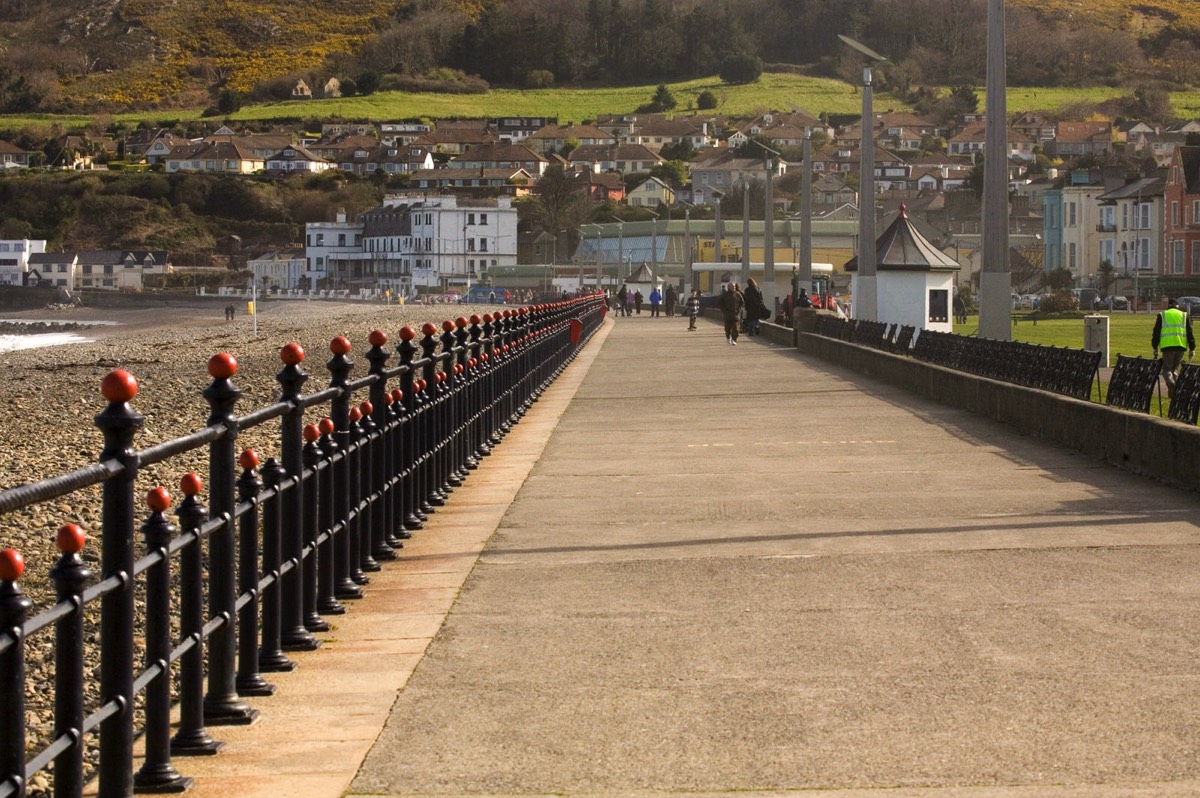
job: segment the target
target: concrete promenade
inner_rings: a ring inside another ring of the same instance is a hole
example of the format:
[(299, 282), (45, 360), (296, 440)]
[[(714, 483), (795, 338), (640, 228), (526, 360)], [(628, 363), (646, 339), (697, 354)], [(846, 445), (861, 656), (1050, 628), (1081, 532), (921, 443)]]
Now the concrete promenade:
[(179, 760), (181, 771), (200, 775), (192, 796), (405, 796), (1180, 796), (1200, 794), (1200, 511), (1195, 494), (1164, 487), (754, 338), (728, 347), (718, 324), (705, 320), (690, 334), (683, 319), (610, 319), (599, 335), (456, 496), (336, 626), (323, 650), (298, 656), (297, 672), (272, 676), (281, 693), (258, 703), (265, 717), (253, 728), (213, 730), (229, 749), (205, 761)]

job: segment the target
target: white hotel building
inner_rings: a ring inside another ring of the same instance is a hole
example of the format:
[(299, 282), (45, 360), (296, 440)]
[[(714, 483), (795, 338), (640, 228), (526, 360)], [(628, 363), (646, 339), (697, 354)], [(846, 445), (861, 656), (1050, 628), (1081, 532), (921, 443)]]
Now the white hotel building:
[(451, 196), (413, 196), (399, 195), (386, 197), (383, 204), (348, 222), (345, 212), (339, 212), (337, 221), (306, 224), (306, 272), (315, 287), (352, 291), (389, 290), (395, 295), (410, 296), (418, 292), (429, 293), (463, 292), (484, 277), (490, 269), (516, 266), (517, 234), (517, 212), (508, 196), (491, 199), (468, 199)]

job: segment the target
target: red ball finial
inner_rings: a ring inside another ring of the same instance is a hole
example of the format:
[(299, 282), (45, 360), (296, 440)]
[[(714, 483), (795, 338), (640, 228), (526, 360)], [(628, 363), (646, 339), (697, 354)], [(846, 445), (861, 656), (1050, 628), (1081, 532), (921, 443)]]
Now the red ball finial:
[(493, 315), (490, 313), (485, 313), (482, 318), (485, 323), (489, 323), (493, 321)]
[(351, 423), (358, 422), (362, 417), (362, 413), (358, 407), (352, 407), (349, 411), (349, 419)]
[(400, 402), (403, 398), (403, 394), (402, 389), (396, 388), (391, 391), (390, 396), (392, 403)]
[(442, 323), (442, 328), (443, 332), (453, 332), (456, 328), (456, 322), (448, 319)]
[(364, 401), (359, 405), (359, 409), (364, 416), (370, 415), (373, 411), (373, 404), (369, 401)]
[(482, 323), (482, 319), (480, 315), (476, 314), (471, 314), (470, 321), (472, 325), (477, 325)]
[(319, 427), (315, 424), (309, 424), (304, 426), (302, 434), (306, 443), (315, 443), (319, 438), (321, 433)]
[(422, 327), (422, 331), (423, 335), (430, 336), (435, 335), (438, 330), (437, 326), (431, 322), (426, 322)]
[(210, 357), (207, 363), (207, 371), (209, 375), (215, 379), (231, 379), (237, 371), (237, 361), (230, 353), (221, 352)]
[(347, 355), (351, 350), (351, 344), (348, 338), (344, 336), (337, 336), (331, 340), (329, 347), (331, 352), (336, 355)]
[(470, 323), (466, 317), (460, 316), (455, 321), (457, 328), (464, 328)]
[(369, 334), (368, 341), (374, 347), (383, 347), (388, 341), (388, 337), (385, 332), (378, 330), (374, 330)]
[(102, 396), (111, 403), (126, 403), (132, 400), (138, 391), (138, 383), (135, 377), (127, 371), (118, 369), (110, 372), (103, 379), (101, 385)]
[(12, 582), (18, 580), (22, 576), (24, 569), (24, 559), (20, 552), (14, 549), (5, 549), (0, 551), (0, 581)]
[(280, 351), (280, 358), (283, 363), (287, 365), (299, 365), (304, 359), (304, 353), (303, 348), (297, 343), (293, 342), (285, 345)]
[(322, 434), (325, 435), (332, 434), (335, 429), (335, 425), (331, 418), (326, 417), (321, 419), (319, 423), (319, 428)]
[(194, 472), (189, 472), (180, 479), (180, 489), (185, 495), (190, 497), (198, 495), (203, 490), (203, 483), (199, 476)]
[(256, 469), (260, 461), (259, 457), (254, 450), (249, 448), (242, 451), (238, 459), (239, 466), (245, 470), (251, 470)]
[(86, 536), (82, 529), (76, 524), (65, 524), (57, 529), (55, 541), (57, 548), (64, 554), (78, 554), (85, 546)]
[(146, 495), (146, 502), (150, 509), (156, 512), (164, 512), (169, 508), (171, 500), (169, 492), (164, 487), (156, 487), (149, 490)]
[(419, 380), (420, 390), (425, 391), (428, 386), (428, 381), (423, 378)]
[(399, 332), (399, 337), (404, 341), (412, 341), (416, 336), (416, 331), (410, 326), (404, 326)]

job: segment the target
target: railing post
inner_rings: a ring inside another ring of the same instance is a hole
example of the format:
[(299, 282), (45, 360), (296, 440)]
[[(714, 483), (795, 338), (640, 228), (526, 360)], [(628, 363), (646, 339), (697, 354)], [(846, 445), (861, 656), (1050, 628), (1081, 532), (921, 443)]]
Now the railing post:
[(235, 684), (236, 630), (236, 597), (234, 513), (236, 508), (235, 485), (235, 456), (238, 428), (233, 409), (242, 392), (230, 381), (238, 369), (236, 360), (228, 353), (219, 353), (208, 360), (208, 373), (214, 379), (202, 393), (212, 409), (207, 424), (224, 426), (226, 432), (209, 446), (210, 518), (224, 521), (211, 533), (209, 548), (209, 617), (224, 621), (209, 637), (208, 688), (204, 702), (205, 721), (217, 725), (244, 725), (252, 722), (259, 714), (239, 698)]
[(234, 683), (240, 695), (268, 696), (274, 694), (276, 688), (261, 677), (259, 666), (259, 636), (260, 580), (259, 547), (260, 495), (263, 483), (256, 471), (260, 459), (253, 449), (246, 449), (239, 456), (238, 464), (243, 470), (236, 484), (239, 503), (247, 506), (238, 520), (239, 538), (239, 559), (238, 592), (247, 598), (238, 615), (238, 667)]
[(281, 497), (279, 487), (286, 477), (286, 471), (276, 458), (268, 458), (261, 471), (264, 486), (270, 493), (263, 510), (262, 539), (262, 569), (264, 576), (270, 578), (270, 584), (263, 590), (261, 604), (261, 645), (258, 656), (259, 669), (268, 672), (290, 672), (297, 664), (288, 658), (282, 649), (282, 604), (284, 599), (281, 587), (282, 542)]
[(468, 340), (469, 334), (467, 328), (468, 320), (460, 315), (455, 321), (455, 343), (457, 354), (455, 369), (457, 374), (459, 426), (457, 434), (458, 440), (458, 474), (464, 481), (471, 470), (477, 468), (478, 463), (474, 456), (470, 437), (473, 409), (471, 401), (472, 390), (468, 367), (470, 352)]
[(370, 432), (370, 488), (368, 493), (371, 497), (371, 553), (375, 560), (392, 560), (397, 557), (391, 541), (400, 542), (392, 537), (394, 526), (386, 485), (391, 476), (388, 466), (390, 448), (388, 444), (389, 421), (388, 394), (384, 371), (390, 355), (382, 347), (389, 341), (387, 336), (382, 330), (373, 330), (369, 336), (370, 350), (365, 354), (370, 364), (368, 373), (375, 378), (369, 388), (369, 402), (371, 407), (370, 424), (373, 428)]
[(350, 441), (349, 420), (350, 393), (347, 387), (353, 363), (347, 355), (351, 350), (350, 341), (342, 335), (331, 340), (330, 347), (333, 357), (326, 363), (331, 375), (330, 387), (338, 387), (340, 391), (331, 402), (330, 415), (334, 428), (332, 433), (334, 445), (340, 456), (333, 461), (334, 526), (337, 531), (333, 545), (335, 569), (334, 588), (336, 599), (359, 599), (365, 594), (352, 577), (352, 571), (356, 569), (356, 560), (351, 553), (353, 525), (349, 518)]
[(419, 508), (417, 469), (419, 456), (415, 426), (417, 380), (412, 364), (418, 348), (412, 342), (417, 333), (410, 327), (406, 326), (399, 331), (400, 342), (396, 347), (401, 366), (405, 367), (402, 397), (404, 416), (402, 420), (400, 467), (402, 478), (401, 490), (404, 510), (403, 523), (407, 529), (421, 529), (426, 518)]
[(436, 507), (445, 505), (446, 497), (440, 490), (436, 482), (436, 454), (437, 434), (436, 405), (437, 383), (436, 379), (437, 363), (436, 350), (439, 344), (437, 324), (426, 322), (422, 328), (423, 335), (420, 344), (424, 361), (421, 380), (425, 406), (419, 430), (422, 440), (423, 464), (421, 469), (422, 479), (422, 509), (427, 513), (436, 511)]
[(303, 536), (302, 541), (306, 562), (303, 572), (302, 586), (303, 598), (303, 620), (305, 628), (312, 632), (330, 631), (329, 625), (318, 613), (318, 576), (319, 560), (316, 540), (319, 534), (320, 514), (319, 502), (320, 494), (319, 486), (320, 474), (319, 468), (323, 456), (319, 445), (320, 431), (318, 425), (310, 424), (303, 427), (303, 463), (305, 478), (308, 484), (304, 487)]
[(102, 579), (117, 578), (122, 585), (101, 599), (100, 705), (117, 702), (120, 708), (100, 723), (99, 789), (100, 795), (125, 796), (132, 794), (133, 751), (134, 586), (133, 582), (134, 550), (134, 487), (138, 465), (137, 456), (132, 447), (134, 435), (144, 425), (144, 418), (128, 405), (139, 389), (136, 379), (125, 370), (109, 372), (102, 381), (101, 392), (109, 404), (94, 420), (103, 433), (105, 444), (100, 456), (101, 461), (115, 460), (122, 465), (121, 473), (103, 482), (102, 541)]
[(388, 431), (386, 446), (388, 452), (387, 469), (391, 486), (389, 493), (390, 516), (393, 520), (390, 529), (394, 530), (394, 539), (388, 542), (394, 549), (402, 547), (404, 540), (411, 539), (412, 534), (405, 525), (405, 487), (407, 479), (405, 474), (404, 445), (405, 423), (404, 419), (403, 392), (400, 388), (394, 388), (388, 396), (389, 400), (387, 411)]
[(302, 428), (304, 408), (301, 399), (301, 389), (308, 376), (300, 367), (304, 359), (304, 350), (296, 343), (289, 343), (280, 349), (280, 359), (285, 365), (276, 377), (281, 387), (280, 401), (290, 403), (290, 409), (281, 417), (281, 463), (291, 482), (288, 495), (281, 508), (282, 528), (282, 554), (284, 563), (292, 565), (290, 570), (281, 576), (282, 621), (281, 640), (284, 649), (290, 651), (310, 651), (319, 647), (320, 643), (304, 625), (303, 572), (306, 566), (303, 555), (303, 522), (301, 512), (304, 507), (303, 454)]
[(362, 427), (359, 423), (362, 417), (362, 411), (357, 407), (351, 407), (349, 411), (347, 430), (348, 438), (342, 453), (348, 464), (346, 491), (351, 507), (346, 519), (346, 534), (349, 544), (350, 579), (357, 585), (369, 585), (370, 579), (362, 568), (364, 555), (362, 546), (363, 508), (361, 502)]
[(32, 603), (22, 592), (18, 584), (24, 570), (24, 560), (20, 553), (13, 549), (0, 550), (0, 642), (7, 642), (8, 646), (0, 651), (0, 785), (11, 785), (15, 790), (15, 798), (22, 798), (26, 795), (25, 768), (26, 733), (25, 728), (25, 652), (23, 628)]
[(319, 501), (320, 531), (325, 537), (318, 550), (318, 593), (317, 602), (318, 612), (324, 615), (345, 614), (345, 609), (335, 596), (336, 573), (334, 552), (336, 543), (334, 504), (334, 458), (338, 450), (333, 434), (335, 429), (332, 419), (325, 417), (319, 423), (321, 452), (325, 467), (320, 471), (319, 488)]
[(464, 483), (459, 471), (460, 466), (458, 444), (462, 421), (458, 406), (455, 348), (456, 344), (456, 322), (451, 320), (445, 320), (442, 325), (443, 332), (441, 338), (443, 363), (442, 370), (446, 376), (442, 387), (444, 408), (443, 413), (444, 420), (442, 466), (442, 489), (447, 495)]
[[(144, 662), (147, 670), (157, 669), (157, 673), (147, 685), (145, 691), (144, 763), (134, 776), (135, 792), (179, 792), (188, 788), (193, 780), (181, 775), (171, 763), (171, 677), (170, 656), (172, 647), (170, 594), (171, 586), (171, 560), (168, 549), (176, 529), (165, 514), (170, 505), (170, 494), (159, 486), (147, 492), (146, 502), (152, 511), (141, 527), (147, 555), (159, 557), (145, 572), (146, 613)], [(57, 798), (80, 795), (82, 780), (74, 787), (63, 784), (61, 794), (59, 780), (70, 772), (69, 782), (74, 783), (75, 771), (64, 771), (61, 757), (55, 764), (55, 789)], [(87, 574), (81, 563), (67, 563), (66, 555), (57, 568), (65, 564), (67, 569), (77, 569), (67, 577), (77, 579), (80, 591)], [(58, 531), (61, 550), (63, 536), (70, 540), (75, 536), (64, 527)], [(83, 547), (82, 532), (68, 547)], [(62, 696), (62, 688), (56, 687), (56, 699)], [(81, 778), (82, 751), (80, 747), (79, 774)], [(82, 723), (82, 705), (77, 720)], [(81, 670), (79, 688), (83, 688)], [(56, 706), (56, 724), (60, 712)]]
[(382, 566), (373, 558), (373, 548), (378, 509), (374, 503), (373, 467), (376, 451), (376, 434), (377, 428), (372, 418), (373, 406), (369, 400), (365, 400), (358, 406), (359, 414), (358, 426), (360, 433), (360, 441), (357, 454), (359, 489), (359, 519), (358, 523), (360, 566), (364, 572), (379, 572)]
[(181, 478), (180, 488), (185, 497), (177, 511), (181, 533), (194, 538), (182, 547), (180, 555), (180, 637), (191, 646), (180, 657), (180, 725), (171, 742), (171, 752), (176, 755), (213, 755), (224, 745), (209, 736), (204, 725), (204, 652), (203, 551), (200, 531), (208, 510), (197, 497), (203, 487), (201, 479), (190, 471)]

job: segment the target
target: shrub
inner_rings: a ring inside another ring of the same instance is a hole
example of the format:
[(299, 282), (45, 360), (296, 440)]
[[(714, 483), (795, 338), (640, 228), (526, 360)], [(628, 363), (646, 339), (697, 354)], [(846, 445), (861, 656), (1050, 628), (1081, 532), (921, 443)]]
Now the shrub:
[(1075, 296), (1069, 291), (1058, 291), (1043, 297), (1040, 301), (1037, 309), (1040, 314), (1060, 313), (1077, 309), (1078, 305)]
[(748, 83), (756, 81), (761, 76), (763, 69), (761, 58), (747, 54), (734, 54), (726, 57), (721, 63), (718, 73), (721, 80), (727, 83)]
[(525, 84), (526, 88), (534, 89), (547, 88), (554, 84), (554, 73), (548, 70), (539, 69), (537, 70), (531, 70), (525, 77)]
[(697, 95), (696, 105), (698, 110), (707, 110), (716, 109), (718, 105), (718, 99), (712, 91), (706, 90)]

